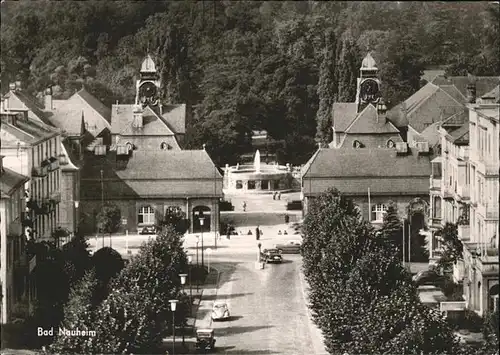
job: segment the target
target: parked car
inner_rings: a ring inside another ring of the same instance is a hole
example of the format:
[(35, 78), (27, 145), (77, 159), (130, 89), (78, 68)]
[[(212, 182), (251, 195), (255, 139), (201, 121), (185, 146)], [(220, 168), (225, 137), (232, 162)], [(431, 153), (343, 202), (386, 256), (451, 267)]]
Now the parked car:
[(139, 234), (145, 235), (148, 234), (156, 234), (156, 227), (154, 226), (147, 226), (143, 227)]
[(412, 279), (416, 284), (418, 286), (428, 285), (441, 286), (444, 282), (446, 278), (435, 271), (433, 270), (422, 270), (415, 274)]
[(303, 208), (302, 201), (300, 200), (294, 200), (292, 201), (287, 203), (286, 205), (286, 209), (289, 210), (302, 210)]
[(229, 318), (230, 317), (230, 313), (226, 302), (220, 301), (218, 301), (214, 303), (212, 311), (212, 320), (214, 321), (221, 320), (225, 320)]
[(301, 244), (302, 242), (299, 240), (290, 240), (286, 243), (278, 244), (275, 245), (275, 248), (282, 252), (280, 253), (282, 254), (300, 254)]
[(208, 350), (214, 350), (215, 346), (214, 329), (208, 328), (204, 329), (197, 329), (196, 334), (196, 346), (195, 344), (196, 349), (205, 352)]
[(270, 263), (281, 263), (283, 259), (281, 254), (278, 249), (264, 249), (261, 254), (261, 258), (263, 262)]

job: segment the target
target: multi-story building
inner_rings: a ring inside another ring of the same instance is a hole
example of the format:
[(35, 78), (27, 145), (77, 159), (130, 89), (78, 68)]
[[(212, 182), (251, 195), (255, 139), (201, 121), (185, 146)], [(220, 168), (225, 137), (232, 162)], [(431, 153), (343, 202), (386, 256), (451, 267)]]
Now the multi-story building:
[[(447, 222), (458, 223), (458, 236), (464, 244), (464, 258), (455, 265), (453, 274), (456, 282), (463, 282), (465, 298), (469, 308), (482, 315), (498, 306), (498, 241), (499, 145), (499, 86), (484, 95), (476, 101), (475, 97), (470, 98), (471, 102), (468, 106), (469, 122), (461, 127), (452, 131), (440, 127), (442, 152), (441, 156), (433, 160), (432, 174), (430, 179), (431, 217), (433, 233)], [(436, 261), (440, 256), (440, 241), (433, 236), (430, 243), (431, 259)]]
[(27, 206), (30, 210), (28, 214), (33, 223), (33, 233), (36, 238), (50, 238), (52, 233), (60, 224), (61, 178), (61, 170), (59, 166), (59, 160), (62, 155), (61, 150), (61, 136), (58, 130), (43, 123), (29, 118), (28, 111), (10, 111), (3, 108), (1, 115), (1, 153), (4, 157), (3, 166), (30, 178), (29, 185), (26, 192), (28, 196)]
[(0, 276), (1, 292), (0, 323), (4, 324), (10, 322), (15, 314), (14, 306), (19, 305), (24, 301), (27, 301), (29, 306), (32, 291), (30, 287), (29, 275), (35, 262), (29, 262), (26, 253), (25, 223), (24, 216), (26, 200), (25, 195), (25, 186), (29, 185), (29, 178), (3, 167), (3, 156), (0, 156)]

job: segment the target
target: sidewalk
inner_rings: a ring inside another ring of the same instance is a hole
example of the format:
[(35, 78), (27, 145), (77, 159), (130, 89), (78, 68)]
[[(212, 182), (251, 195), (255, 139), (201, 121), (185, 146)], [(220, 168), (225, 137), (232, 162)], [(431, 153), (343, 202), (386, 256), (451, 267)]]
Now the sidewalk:
[[(207, 276), (203, 285), (200, 285), (199, 290), (196, 290), (196, 286), (192, 289), (193, 299), (192, 312), (192, 316), (187, 318), (187, 325), (184, 329), (184, 346), (183, 343), (183, 335), (182, 328), (176, 327), (175, 346), (175, 354), (190, 354), (195, 353), (196, 335), (196, 329), (207, 328), (211, 328), (211, 313), (213, 304), (213, 300), (217, 295), (220, 272), (212, 267), (210, 272)], [(163, 339), (163, 345), (164, 349), (172, 353), (173, 343), (173, 337), (169, 336)], [(186, 288), (186, 294), (190, 290)]]

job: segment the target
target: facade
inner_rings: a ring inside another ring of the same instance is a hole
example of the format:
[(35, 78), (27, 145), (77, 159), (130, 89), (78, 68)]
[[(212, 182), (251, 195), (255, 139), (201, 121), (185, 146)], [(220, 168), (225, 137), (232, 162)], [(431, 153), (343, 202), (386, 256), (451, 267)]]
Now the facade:
[(219, 224), (219, 202), (222, 197), (222, 177), (205, 150), (141, 151), (143, 150), (132, 151), (119, 149), (98, 156), (88, 153), (81, 171), (81, 192), (80, 199), (81, 227), (83, 232), (89, 235), (95, 235), (96, 217), (103, 204), (108, 202), (118, 205), (122, 215), (123, 233), (139, 233), (145, 226), (157, 224), (158, 219), (163, 217), (168, 207), (177, 206), (181, 208), (189, 222), (189, 232), (197, 232), (201, 230), (199, 217), (205, 217), (203, 231), (217, 231)]
[[(469, 308), (482, 315), (498, 306), (498, 238), (499, 148), (499, 98), (498, 87), (477, 100), (474, 96), (470, 97), (471, 102), (468, 106), (469, 121), (457, 130), (449, 131), (440, 127), (442, 154), (433, 161), (433, 173), (430, 180), (431, 216), (433, 229), (437, 230), (447, 222), (458, 223), (458, 235), (464, 245), (463, 260), (454, 265), (454, 278), (456, 282), (464, 282), (464, 296)], [(440, 244), (436, 237), (431, 237), (431, 259), (438, 259), (440, 255)]]
[(154, 61), (148, 54), (142, 64), (139, 78), (136, 83), (136, 99), (134, 104), (116, 104), (111, 107), (111, 125), (112, 143), (111, 150), (116, 150), (117, 146), (124, 145), (130, 149), (146, 151), (171, 150), (180, 150), (184, 140), (187, 112), (186, 104), (168, 104), (161, 101), (160, 95), (161, 85)]
[(61, 152), (61, 137), (59, 131), (54, 128), (29, 118), (27, 110), (23, 113), (7, 111), (3, 110), (1, 114), (1, 132), (0, 136), (2, 142), (0, 154), (4, 156), (3, 166), (30, 178), (29, 185), (26, 192), (29, 200), (27, 204), (29, 218), (33, 224), (32, 234), (36, 238), (50, 238), (51, 234), (60, 224), (61, 195), (60, 191), (62, 174), (59, 163)]
[(400, 216), (409, 219), (413, 230), (418, 231), (426, 226), (428, 187), (428, 174), (431, 170), (430, 158), (427, 151), (419, 152), (415, 149), (408, 149), (404, 152), (393, 149), (378, 148), (368, 149), (326, 149), (320, 148), (303, 168), (302, 173), (302, 192), (304, 203), (304, 212), (307, 213), (310, 203), (319, 195), (329, 188), (336, 188), (344, 195), (352, 199), (359, 207), (364, 218), (376, 226), (382, 225), (383, 216), (390, 202), (395, 203)]
[(387, 109), (381, 98), (380, 89), (381, 82), (378, 78), (378, 69), (375, 62), (370, 53), (363, 59), (360, 71), (360, 76), (357, 80), (357, 86), (356, 101), (353, 103), (334, 103), (332, 109), (332, 123), (333, 139), (329, 146), (331, 148), (394, 148), (396, 144), (403, 142), (399, 131), (387, 118)]
[(32, 292), (29, 281), (29, 275), (32, 270), (30, 267), (35, 262), (28, 262), (28, 257), (26, 253), (26, 238), (24, 229), (25, 223), (24, 216), (26, 205), (25, 190), (29, 183), (28, 177), (19, 174), (7, 168), (3, 168), (3, 156), (0, 156), (0, 269), (1, 298), (0, 317), (0, 323), (3, 324), (12, 321), (15, 314), (15, 306), (23, 301), (26, 295), (29, 303)]

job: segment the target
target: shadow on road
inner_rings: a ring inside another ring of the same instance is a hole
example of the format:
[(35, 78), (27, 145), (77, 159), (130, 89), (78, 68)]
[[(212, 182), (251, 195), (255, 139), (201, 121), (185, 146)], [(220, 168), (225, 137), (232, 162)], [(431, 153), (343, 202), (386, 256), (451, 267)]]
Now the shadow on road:
[(239, 326), (241, 327), (235, 326), (231, 326), (219, 328), (216, 329), (216, 336), (219, 335), (232, 335), (246, 333), (250, 333), (258, 330), (271, 328), (274, 326), (268, 325), (264, 325), (260, 326)]
[[(200, 249), (199, 250), (200, 256), (201, 254), (201, 245), (199, 245), (198, 248), (195, 246), (185, 247), (185, 249), (192, 250)], [(217, 249), (222, 249), (230, 247), (227, 245), (217, 245)], [(205, 245), (204, 247), (205, 251), (206, 251), (208, 247), (215, 249), (213, 245), (207, 246), (209, 245)], [(138, 246), (137, 248), (139, 248)]]
[(236, 347), (232, 346), (227, 346), (218, 348), (217, 345), (214, 352), (217, 353), (231, 354), (246, 355), (254, 355), (275, 354), (282, 354), (269, 350), (253, 350), (233, 349)]
[(295, 261), (288, 259), (282, 259), (281, 263), (279, 263), (276, 265), (283, 264), (292, 263)]
[(255, 293), (236, 293), (232, 294), (226, 294), (208, 295), (202, 298), (205, 300), (210, 301), (215, 301), (216, 299), (220, 299), (224, 300), (229, 299), (240, 297), (249, 296), (247, 295), (252, 295)]

